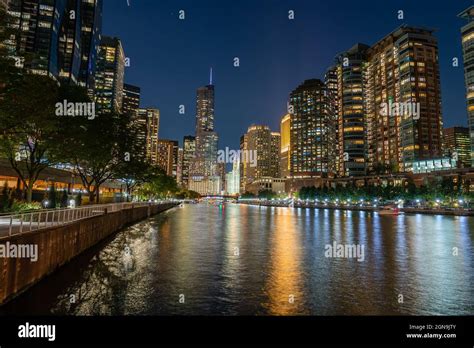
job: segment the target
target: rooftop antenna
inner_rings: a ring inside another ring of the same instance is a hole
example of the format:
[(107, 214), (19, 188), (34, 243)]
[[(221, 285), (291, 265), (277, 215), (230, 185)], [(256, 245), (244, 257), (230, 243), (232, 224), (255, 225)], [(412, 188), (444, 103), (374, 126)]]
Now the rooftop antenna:
[(211, 66), (210, 71), (210, 85), (214, 84), (213, 83), (213, 70)]

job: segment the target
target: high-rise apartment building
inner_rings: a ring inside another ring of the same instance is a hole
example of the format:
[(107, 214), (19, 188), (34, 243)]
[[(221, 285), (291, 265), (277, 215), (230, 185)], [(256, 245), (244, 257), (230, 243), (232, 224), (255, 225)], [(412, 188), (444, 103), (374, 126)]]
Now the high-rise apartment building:
[(443, 132), (443, 141), (445, 152), (445, 156), (451, 158), (456, 161), (458, 168), (467, 168), (471, 167), (470, 141), (469, 128), (463, 127), (452, 127), (448, 128), (445, 128)]
[(245, 155), (243, 162), (243, 177), (245, 180), (243, 184), (245, 192), (247, 186), (256, 180), (264, 177), (269, 178), (280, 178), (280, 155), (281, 149), (280, 140), (280, 133), (272, 132), (268, 126), (260, 125), (253, 125), (249, 127), (247, 132), (244, 137), (245, 138), (244, 147), (242, 150)]
[[(243, 193), (247, 192), (246, 189), (247, 179), (246, 175), (248, 170), (248, 168), (250, 165), (250, 161), (248, 161), (244, 160), (240, 162), (239, 178), (240, 186), (240, 192)], [(245, 134), (241, 136), (240, 141), (240, 151), (243, 155), (244, 154), (246, 153), (247, 145), (247, 135)]]
[(291, 114), (287, 114), (282, 117), (280, 124), (281, 145), (280, 148), (280, 175), (283, 179), (290, 175), (290, 159), (291, 155), (290, 148), (291, 142), (290, 144), (291, 134)]
[(295, 179), (322, 178), (333, 177), (335, 170), (335, 116), (332, 107), (331, 97), (324, 83), (318, 79), (313, 79), (305, 81), (291, 93), (289, 103), (292, 109), (291, 115), (290, 150), (290, 178)]
[(158, 155), (157, 166), (161, 168), (169, 176), (177, 177), (177, 167), (178, 155), (179, 149), (177, 141), (170, 140), (160, 139), (157, 145), (158, 151)]
[(233, 163), (233, 166), (232, 171), (226, 174), (226, 178), (225, 185), (226, 186), (225, 193), (228, 195), (238, 195), (240, 192), (240, 162), (241, 161), (237, 160)]
[(365, 144), (366, 132), (366, 120), (364, 98), (364, 81), (368, 46), (359, 43), (347, 51), (337, 56), (335, 65), (327, 71), (325, 78), (326, 87), (330, 93), (336, 118), (336, 135), (337, 143), (335, 168), (339, 176), (346, 177), (362, 176), (366, 174), (366, 148)]
[(146, 151), (146, 156), (152, 165), (158, 165), (159, 158), (158, 157), (158, 138), (160, 119), (160, 113), (158, 109), (149, 108), (145, 109), (139, 109), (138, 114), (137, 121), (140, 125), (142, 130), (140, 137), (145, 137)]
[(103, 0), (81, 0), (81, 46), (82, 50), (81, 57), (81, 61), (79, 77), (79, 84), (88, 88), (92, 96), (94, 87), (94, 83), (97, 61), (97, 57), (99, 49), (102, 27)]
[(99, 48), (95, 81), (95, 101), (97, 110), (102, 113), (117, 112), (122, 112), (124, 81), (125, 55), (122, 46), (121, 41), (117, 38), (102, 36)]
[(182, 172), (182, 183), (183, 187), (187, 188), (189, 187), (189, 183), (190, 167), (193, 160), (195, 156), (195, 148), (196, 150), (195, 144), (196, 138), (193, 136), (185, 136), (183, 140), (183, 156), (181, 168)]
[(338, 157), (339, 155), (339, 150), (340, 146), (339, 141), (339, 130), (338, 123), (337, 119), (339, 115), (339, 79), (341, 76), (340, 71), (341, 71), (336, 58), (336, 64), (327, 69), (324, 80), (328, 92), (330, 97), (331, 107), (333, 111), (334, 115), (336, 119), (334, 125), (335, 123), (335, 136), (336, 142), (334, 145), (335, 149), (334, 150), (336, 158), (335, 163), (335, 172), (339, 173), (340, 168), (339, 167), (340, 162)]
[(459, 14), (459, 17), (466, 19), (469, 22), (461, 28), (462, 41), (464, 68), (466, 91), (469, 130), (470, 136), (470, 146), (471, 166), (474, 166), (474, 4)]
[(177, 171), (176, 180), (179, 186), (181, 187), (183, 186), (182, 173), (182, 168), (184, 152), (183, 148), (179, 148), (178, 150), (177, 167)]
[(132, 115), (136, 115), (140, 107), (140, 95), (141, 91), (139, 87), (128, 84), (124, 84), (123, 90), (122, 113), (128, 113)]
[(58, 81), (86, 86), (92, 83), (90, 79), (94, 73), (97, 41), (101, 31), (102, 0), (9, 0), (9, 10), (15, 20), (14, 28), (17, 29), (16, 39), (12, 43), (12, 54), (21, 59), (24, 67), (33, 73), (50, 76)]
[(368, 172), (373, 173), (410, 171), (413, 162), (442, 157), (442, 125), (440, 79), (437, 42), (432, 30), (402, 26), (379, 41), (368, 50), (368, 60), (366, 68), (366, 84), (365, 89)]

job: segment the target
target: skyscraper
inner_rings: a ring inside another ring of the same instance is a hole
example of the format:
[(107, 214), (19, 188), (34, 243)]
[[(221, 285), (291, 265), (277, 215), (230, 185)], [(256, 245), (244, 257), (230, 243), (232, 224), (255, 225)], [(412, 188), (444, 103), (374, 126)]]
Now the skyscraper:
[(129, 113), (133, 115), (137, 114), (140, 107), (140, 95), (141, 91), (139, 87), (128, 84), (124, 84), (123, 91), (122, 113)]
[(474, 4), (459, 14), (459, 17), (466, 19), (469, 22), (461, 28), (462, 41), (464, 68), (466, 89), (466, 93), (470, 139), (471, 144), (470, 147), (471, 164), (474, 168)]
[[(240, 185), (240, 192), (243, 193), (247, 192), (246, 189), (247, 179), (246, 175), (248, 170), (247, 169), (248, 166), (250, 166), (250, 162), (245, 160), (240, 162), (240, 173), (239, 177)], [(240, 141), (240, 152), (244, 154), (247, 148), (247, 135), (245, 134), (241, 136)]]
[(167, 175), (175, 177), (177, 176), (177, 171), (178, 151), (179, 149), (177, 141), (170, 140), (160, 139), (157, 144), (158, 152), (157, 166), (164, 170)]
[(200, 87), (197, 91), (197, 97), (196, 106), (197, 110), (196, 117), (196, 151), (193, 166), (193, 174), (208, 176), (216, 175), (217, 153), (218, 138), (217, 133), (214, 132), (214, 86), (210, 84), (204, 87)]
[[(290, 150), (291, 154), (290, 159), (290, 177), (297, 180), (310, 182), (314, 182), (313, 178), (326, 178), (334, 176), (335, 168), (335, 119), (330, 95), (324, 83), (318, 79), (312, 79), (305, 81), (292, 92), (290, 96), (290, 105), (292, 108), (291, 117)], [(294, 189), (300, 185), (296, 184), (293, 188)]]
[(182, 166), (182, 183), (183, 187), (188, 188), (189, 183), (189, 179), (190, 169), (191, 163), (195, 156), (195, 142), (196, 138), (193, 136), (185, 136), (183, 140), (183, 158), (181, 168)]
[(335, 137), (336, 141), (334, 145), (335, 149), (334, 150), (336, 158), (335, 163), (335, 172), (338, 173), (340, 172), (340, 158), (339, 153), (340, 153), (339, 130), (338, 120), (339, 118), (339, 78), (342, 77), (341, 70), (338, 60), (336, 58), (336, 64), (327, 69), (324, 82), (325, 82), (327, 90), (330, 96), (331, 107), (336, 118), (335, 123)]
[(237, 160), (233, 163), (233, 166), (232, 171), (226, 174), (226, 185), (225, 193), (228, 195), (238, 195), (240, 192), (240, 162), (241, 161)]
[(212, 83), (212, 71), (209, 85), (198, 88), (197, 92), (196, 109), (196, 129), (195, 156), (191, 163), (189, 185), (190, 189), (201, 194), (219, 194), (221, 189), (221, 182), (217, 164), (218, 140), (218, 136), (214, 129), (214, 86)]
[(79, 77), (79, 84), (88, 88), (92, 96), (92, 94), (94, 87), (94, 82), (97, 60), (97, 55), (99, 50), (101, 31), (102, 33), (102, 22), (103, 0), (81, 0), (81, 49), (82, 47), (81, 61)]
[(365, 142), (366, 128), (366, 120), (364, 100), (364, 77), (367, 60), (367, 54), (368, 46), (360, 43), (352, 47), (352, 48), (336, 57), (336, 65), (327, 72), (326, 77), (326, 85), (331, 94), (334, 109), (337, 121), (336, 135), (337, 139), (337, 153), (336, 168), (339, 176), (345, 176), (349, 177), (366, 175), (366, 162), (365, 158), (366, 150)]
[(432, 30), (402, 26), (385, 37), (368, 50), (368, 60), (366, 72), (366, 94), (368, 169), (371, 173), (409, 172), (414, 161), (437, 158), (442, 156), (442, 129), (440, 79), (437, 42)]
[(176, 181), (180, 187), (183, 187), (182, 172), (182, 166), (183, 162), (184, 150), (183, 148), (179, 148), (178, 150), (177, 169)]
[(142, 131), (140, 137), (145, 137), (146, 151), (146, 156), (150, 163), (154, 165), (158, 165), (158, 138), (160, 118), (160, 113), (158, 109), (149, 108), (145, 109), (139, 109), (137, 121), (141, 126)]
[(290, 144), (291, 130), (291, 114), (287, 114), (282, 117), (280, 124), (281, 145), (280, 150), (280, 175), (283, 179), (290, 175), (290, 159), (291, 155), (290, 148), (291, 142)]
[(95, 84), (95, 102), (98, 111), (103, 113), (114, 112), (121, 112), (123, 100), (124, 77), (125, 61), (125, 55), (122, 46), (121, 41), (117, 38), (102, 36), (98, 54)]
[(463, 127), (453, 127), (449, 128), (445, 128), (443, 132), (443, 140), (445, 152), (445, 156), (453, 159), (457, 162), (458, 168), (467, 168), (471, 167), (470, 143), (469, 128)]
[(88, 86), (94, 71), (96, 52), (96, 42), (101, 32), (102, 0), (64, 0), (60, 1), (48, 0), (9, 0), (9, 10), (15, 20), (15, 29), (17, 29), (17, 36), (12, 45), (14, 55), (23, 59), (24, 67), (33, 73), (50, 76), (58, 81), (63, 82)]
[(243, 153), (246, 154), (244, 161), (243, 177), (245, 181), (243, 184), (244, 188), (244, 192), (247, 191), (247, 186), (258, 179), (265, 178), (280, 178), (280, 154), (281, 150), (280, 139), (280, 133), (272, 132), (268, 126), (260, 125), (253, 125), (249, 127), (247, 132), (244, 137), (246, 140), (244, 144)]

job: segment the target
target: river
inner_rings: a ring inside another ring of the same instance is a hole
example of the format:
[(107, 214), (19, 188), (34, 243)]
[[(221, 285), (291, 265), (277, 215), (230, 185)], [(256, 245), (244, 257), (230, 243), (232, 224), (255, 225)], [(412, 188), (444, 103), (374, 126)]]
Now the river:
[[(176, 208), (129, 227), (83, 254), (2, 308), (0, 314), (119, 315), (474, 315), (474, 217), (418, 215), (381, 216), (371, 212), (265, 207), (231, 204), (220, 206), (204, 204), (192, 204)], [(328, 257), (328, 247), (338, 245), (358, 246), (363, 253), (356, 257)]]

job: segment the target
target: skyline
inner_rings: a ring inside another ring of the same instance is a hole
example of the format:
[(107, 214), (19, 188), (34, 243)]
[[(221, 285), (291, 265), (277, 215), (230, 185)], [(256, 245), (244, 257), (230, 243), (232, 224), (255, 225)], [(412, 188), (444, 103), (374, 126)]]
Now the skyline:
[[(104, 3), (104, 35), (117, 36), (122, 40), (126, 56), (130, 58), (131, 66), (127, 68), (125, 82), (142, 87), (142, 107), (156, 107), (160, 109), (163, 121), (159, 137), (182, 141), (183, 136), (193, 134), (196, 113), (195, 100), (195, 89), (208, 83), (209, 69), (213, 68), (216, 91), (216, 130), (220, 136), (219, 148), (227, 146), (238, 149), (240, 136), (254, 123), (268, 125), (274, 131), (278, 130), (280, 117), (286, 112), (286, 105), (290, 92), (306, 79), (321, 78), (334, 61), (335, 56), (360, 42), (370, 46), (403, 24), (434, 28), (439, 45), (444, 127), (467, 126), (467, 120), (460, 29), (464, 22), (456, 15), (469, 5), (468, 1), (448, 5), (421, 3), (364, 4), (356, 6), (344, 0), (345, 13), (354, 13), (352, 17), (336, 16), (332, 4), (311, 4), (305, 1), (295, 4), (286, 1), (253, 3), (245, 1), (222, 12), (216, 2), (210, 1), (197, 7), (186, 0), (175, 5), (169, 1), (158, 4), (145, 1), (127, 6), (126, 2), (112, 8), (109, 1)], [(295, 48), (283, 50), (281, 43), (296, 42)], [(240, 57), (240, 68), (233, 67), (233, 57)], [(178, 108), (182, 103), (186, 108), (186, 115), (179, 115)], [(400, 9), (404, 11), (405, 20), (397, 20), (397, 13)], [(459, 57), (459, 67), (452, 67), (452, 57)], [(185, 20), (178, 20), (179, 9), (185, 10)], [(295, 20), (288, 20), (289, 9), (295, 10)], [(157, 38), (152, 40), (136, 40), (136, 35)], [(117, 25), (119, 21), (134, 22), (134, 26)], [(265, 12), (268, 17), (255, 21), (250, 20), (251, 15), (259, 19)], [(241, 18), (250, 18), (247, 22), (239, 26)], [(197, 56), (191, 51), (210, 52)], [(180, 86), (179, 90), (168, 88), (172, 84)], [(363, 16), (369, 19), (358, 23)], [(154, 36), (146, 35), (153, 30)], [(313, 28), (307, 23), (316, 23)], [(207, 38), (198, 42), (196, 38)], [(329, 27), (321, 31), (325, 24)]]

